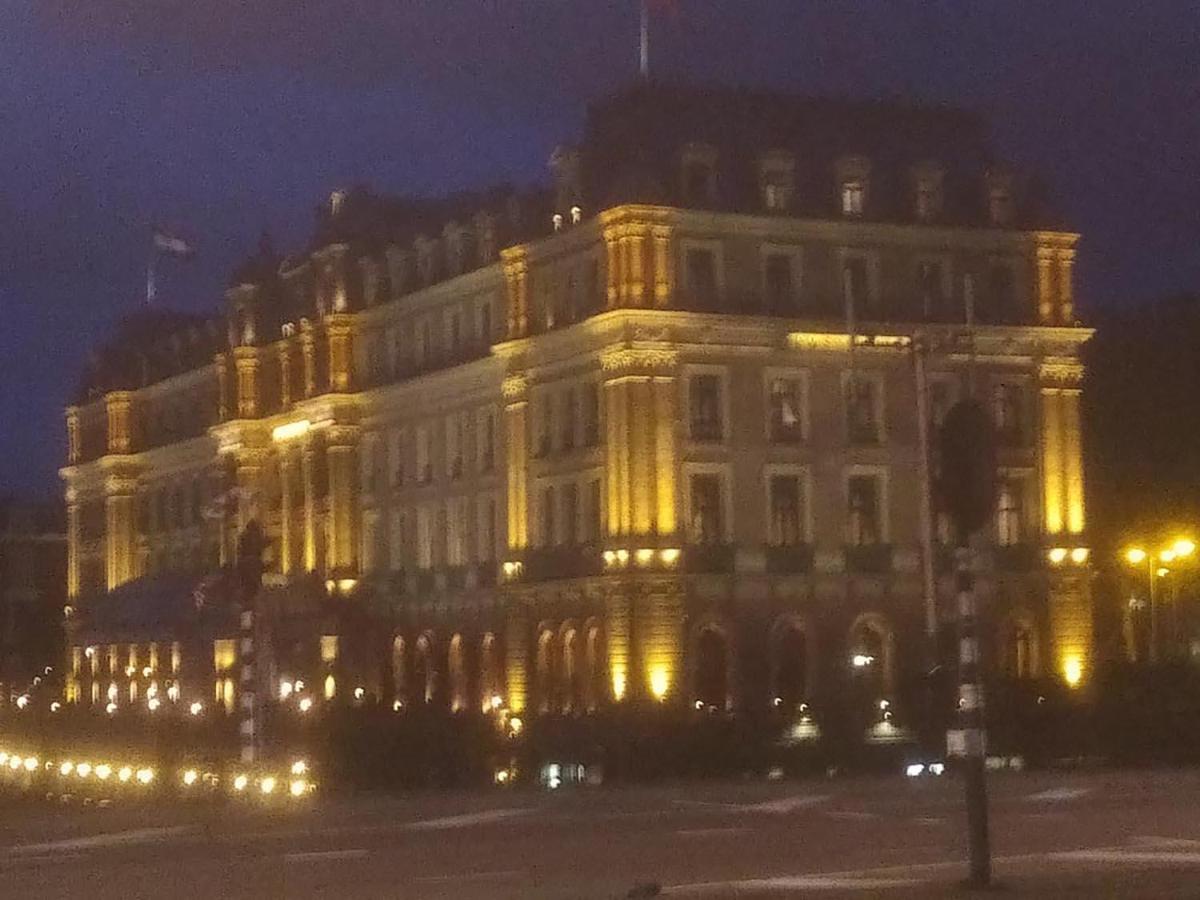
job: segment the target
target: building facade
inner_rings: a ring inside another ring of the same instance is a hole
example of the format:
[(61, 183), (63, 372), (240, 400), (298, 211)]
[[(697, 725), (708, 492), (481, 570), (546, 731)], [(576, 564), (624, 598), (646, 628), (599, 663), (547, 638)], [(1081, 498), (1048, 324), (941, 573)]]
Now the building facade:
[(66, 554), (66, 537), (61, 504), (52, 502), (23, 500), (15, 497), (2, 497), (0, 501), (0, 686), (0, 703), (30, 690), (34, 678), (43, 679), (52, 674), (45, 669), (59, 666), (62, 652), (61, 620), (66, 596), (64, 578)]
[[(180, 577), (199, 585), (235, 556), (237, 535), (253, 519), (269, 536), (263, 604), (271, 611), (270, 689), (286, 702), (348, 698), (541, 713), (581, 713), (611, 704), (654, 701), (733, 711), (760, 706), (830, 708), (858, 696), (871, 708), (898, 695), (925, 665), (928, 626), (954, 621), (946, 524), (923, 487), (921, 418), (934, 430), (953, 402), (971, 393), (994, 416), (1000, 468), (996, 514), (976, 553), (992, 667), (1016, 677), (1046, 675), (1084, 684), (1094, 662), (1079, 419), (1080, 347), (1091, 334), (1075, 320), (1072, 269), (1077, 238), (1042, 208), (1027, 182), (993, 161), (978, 120), (954, 110), (641, 85), (592, 108), (581, 145), (554, 152), (552, 186), (543, 192), (500, 191), (425, 203), (338, 192), (321, 211), (310, 248), (282, 259), (265, 247), (236, 273), (220, 319), (142, 315), (98, 355), (67, 418), (68, 593), (80, 611), (71, 636), (73, 700), (136, 696), (139, 677), (156, 681), (173, 634), (130, 636), (93, 627), (107, 603)], [(195, 683), (174, 690), (232, 703), (230, 645), (201, 646)], [(156, 664), (102, 665), (113, 649)]]

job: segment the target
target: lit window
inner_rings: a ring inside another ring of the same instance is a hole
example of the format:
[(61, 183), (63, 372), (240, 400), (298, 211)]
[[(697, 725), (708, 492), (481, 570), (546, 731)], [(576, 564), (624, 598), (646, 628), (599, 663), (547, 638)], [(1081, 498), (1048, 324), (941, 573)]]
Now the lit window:
[(236, 644), (235, 639), (218, 639), (213, 642), (214, 652), (214, 670), (219, 673), (230, 671), (234, 668), (237, 659)]
[(335, 663), (338, 657), (339, 645), (338, 635), (322, 635), (320, 638), (320, 658), (322, 663), (329, 664)]
[(876, 475), (853, 475), (847, 481), (847, 540), (851, 546), (872, 546), (882, 542), (881, 495), (880, 478)]
[(775, 378), (769, 384), (769, 432), (770, 440), (775, 443), (794, 443), (804, 440), (804, 382), (799, 378)]
[(720, 543), (725, 540), (722, 478), (716, 474), (698, 474), (692, 476), (690, 483), (690, 541), (695, 544), (709, 544)]
[(1021, 486), (1018, 482), (1006, 479), (1001, 481), (997, 493), (997, 517), (996, 521), (997, 543), (1001, 546), (1013, 546), (1021, 543), (1023, 538), (1022, 529), (1023, 511)]
[(722, 391), (721, 378), (715, 374), (700, 374), (692, 376), (689, 387), (690, 417), (690, 434), (693, 440), (702, 441), (719, 441), (723, 439)]

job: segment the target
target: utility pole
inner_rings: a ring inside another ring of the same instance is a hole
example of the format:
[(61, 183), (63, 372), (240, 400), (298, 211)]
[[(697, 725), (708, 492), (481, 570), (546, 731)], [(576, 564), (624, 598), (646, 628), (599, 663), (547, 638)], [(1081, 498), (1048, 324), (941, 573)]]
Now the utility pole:
[(941, 432), (941, 490), (944, 503), (954, 522), (958, 538), (956, 554), (956, 580), (959, 632), (959, 680), (957, 728), (947, 733), (947, 755), (962, 758), (970, 856), (969, 884), (977, 888), (990, 884), (991, 868), (985, 765), (986, 740), (977, 601), (971, 562), (970, 539), (989, 519), (995, 500), (995, 454), (992, 425), (986, 412), (971, 397), (955, 405), (948, 413)]

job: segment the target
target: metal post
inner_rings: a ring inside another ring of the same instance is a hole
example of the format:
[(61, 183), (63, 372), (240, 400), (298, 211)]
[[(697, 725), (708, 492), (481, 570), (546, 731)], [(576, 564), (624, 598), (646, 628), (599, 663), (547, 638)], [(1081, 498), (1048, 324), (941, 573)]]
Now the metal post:
[(241, 762), (252, 765), (257, 760), (258, 742), (258, 708), (256, 690), (255, 643), (254, 639), (255, 623), (255, 613), (250, 609), (243, 609), (240, 615), (240, 710), (239, 733)]
[(1150, 621), (1150, 635), (1149, 660), (1151, 664), (1158, 663), (1158, 609), (1156, 585), (1156, 568), (1158, 564), (1156, 555), (1151, 553), (1148, 558)]
[(984, 703), (974, 580), (971, 570), (971, 552), (964, 537), (956, 551), (956, 581), (959, 609), (959, 656), (960, 678), (958, 709), (959, 730), (955, 738), (963, 760), (970, 861), (969, 885), (982, 888), (990, 883), (991, 870), (985, 766)]

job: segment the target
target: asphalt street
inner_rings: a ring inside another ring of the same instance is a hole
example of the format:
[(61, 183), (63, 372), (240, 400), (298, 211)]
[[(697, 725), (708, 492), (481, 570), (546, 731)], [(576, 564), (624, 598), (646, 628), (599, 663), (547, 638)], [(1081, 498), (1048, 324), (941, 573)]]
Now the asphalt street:
[[(620, 898), (639, 885), (668, 897), (858, 897), (911, 898), (963, 896), (965, 845), (959, 781), (943, 778), (865, 778), (783, 782), (696, 783), (642, 788), (573, 788), (551, 793), (515, 789), (380, 797), (325, 797), (286, 812), (271, 812), (243, 803), (188, 807), (172, 805), (99, 809), (9, 799), (0, 809), (0, 898), (121, 898), (453, 898), (457, 900)], [(1011, 774), (990, 777), (994, 869), (1007, 897), (1200, 898), (1200, 773), (1192, 772)]]

